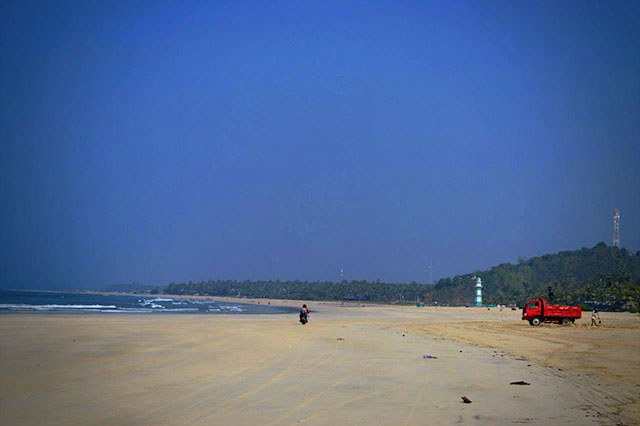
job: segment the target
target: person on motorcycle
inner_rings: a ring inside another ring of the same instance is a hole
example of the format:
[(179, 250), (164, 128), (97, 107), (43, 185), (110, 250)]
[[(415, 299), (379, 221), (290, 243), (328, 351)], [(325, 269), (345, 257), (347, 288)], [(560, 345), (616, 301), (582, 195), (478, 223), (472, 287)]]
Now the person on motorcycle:
[(310, 311), (307, 307), (306, 303), (305, 305), (304, 303), (300, 311), (300, 321), (303, 325), (307, 323), (308, 322), (308, 318)]

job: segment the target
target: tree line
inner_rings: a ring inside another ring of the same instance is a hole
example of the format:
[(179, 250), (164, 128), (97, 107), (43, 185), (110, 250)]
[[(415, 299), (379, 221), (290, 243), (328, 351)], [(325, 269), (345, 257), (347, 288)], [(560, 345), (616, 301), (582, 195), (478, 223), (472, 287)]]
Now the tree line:
[(209, 281), (181, 283), (170, 283), (163, 291), (168, 294), (183, 295), (199, 295), (279, 299), (347, 301), (351, 300), (355, 301), (385, 303), (414, 303), (418, 301), (423, 301), (425, 295), (430, 286), (413, 282), (409, 284), (391, 283), (383, 283), (378, 280), (371, 282), (364, 280), (344, 281), (340, 282), (320, 281), (311, 282), (298, 280), (292, 281), (246, 281), (224, 280), (209, 280)]
[(341, 301), (346, 300), (379, 303), (422, 303), (457, 306), (474, 304), (475, 277), (480, 276), (483, 281), (484, 304), (505, 304), (522, 306), (529, 298), (547, 296), (547, 289), (550, 285), (554, 292), (554, 302), (566, 304), (588, 303), (606, 309), (623, 309), (640, 305), (640, 252), (633, 253), (624, 248), (609, 247), (602, 242), (593, 247), (544, 255), (527, 259), (520, 257), (517, 264), (504, 263), (487, 270), (441, 279), (435, 285), (416, 283), (385, 283), (378, 280), (374, 281), (358, 280), (337, 282), (323, 281), (283, 281), (277, 280), (257, 281), (216, 280), (182, 283), (171, 283), (165, 287), (158, 287), (152, 292), (179, 295), (200, 295), (276, 299), (319, 300)]

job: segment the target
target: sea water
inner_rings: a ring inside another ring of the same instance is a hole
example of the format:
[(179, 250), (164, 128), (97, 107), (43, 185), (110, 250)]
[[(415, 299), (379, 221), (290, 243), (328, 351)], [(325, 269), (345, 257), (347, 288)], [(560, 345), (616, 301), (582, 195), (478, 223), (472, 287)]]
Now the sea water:
[(201, 299), (191, 299), (187, 297), (174, 297), (147, 295), (109, 295), (89, 293), (0, 290), (0, 312), (87, 312), (111, 314), (124, 313), (170, 313), (177, 314), (181, 313), (202, 314), (279, 314), (297, 312), (297, 308), (280, 307), (265, 305), (233, 303)]

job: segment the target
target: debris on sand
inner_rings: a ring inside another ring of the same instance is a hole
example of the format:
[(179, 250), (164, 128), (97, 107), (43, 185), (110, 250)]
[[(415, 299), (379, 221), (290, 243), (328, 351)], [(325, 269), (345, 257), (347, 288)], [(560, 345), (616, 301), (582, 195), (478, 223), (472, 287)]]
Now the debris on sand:
[(425, 359), (437, 359), (437, 357), (436, 356), (428, 355), (430, 354), (426, 354), (422, 357)]
[(516, 382), (511, 382), (510, 385), (530, 385), (530, 383), (523, 381), (514, 381)]
[(345, 339), (341, 337), (339, 337), (335, 340), (342, 341)]
[(468, 404), (473, 402), (465, 396), (461, 396), (462, 402)]

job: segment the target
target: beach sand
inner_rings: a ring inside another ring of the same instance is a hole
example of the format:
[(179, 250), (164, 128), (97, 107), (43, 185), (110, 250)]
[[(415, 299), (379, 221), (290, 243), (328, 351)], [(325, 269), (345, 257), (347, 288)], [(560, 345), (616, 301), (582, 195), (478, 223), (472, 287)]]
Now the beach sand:
[[(474, 308), (428, 308), (385, 306), (343, 306), (333, 303), (311, 303), (311, 322), (303, 327), (294, 315), (184, 315), (8, 314), (0, 316), (0, 423), (4, 425), (31, 424), (164, 424), (268, 425), (319, 424), (539, 424), (543, 425), (640, 424), (638, 397), (640, 389), (640, 316), (623, 313), (602, 313), (603, 326), (590, 329), (587, 315), (574, 326), (545, 325), (533, 328), (519, 319), (520, 311)], [(521, 379), (531, 384), (523, 386), (509, 384)], [(460, 397), (466, 396), (473, 402), (465, 405)], [(299, 302), (270, 301), (298, 306)], [(425, 353), (437, 357), (424, 360)]]

